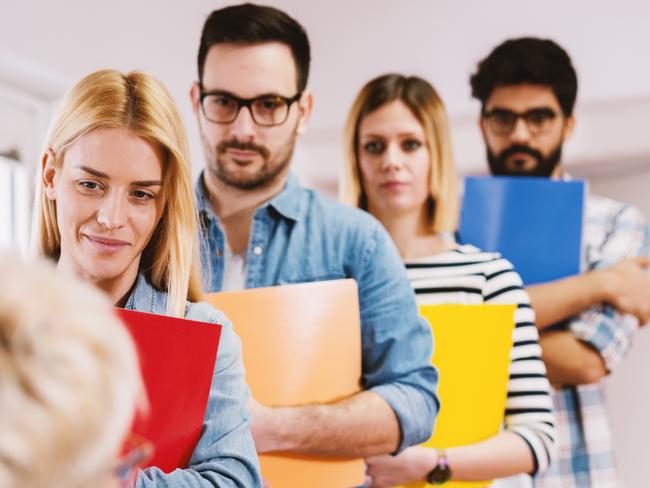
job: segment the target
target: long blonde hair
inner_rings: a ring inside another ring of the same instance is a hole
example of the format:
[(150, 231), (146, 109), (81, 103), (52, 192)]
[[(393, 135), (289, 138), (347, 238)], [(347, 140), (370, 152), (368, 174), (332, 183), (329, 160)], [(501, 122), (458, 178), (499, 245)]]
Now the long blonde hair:
[[(186, 300), (198, 301), (202, 295), (198, 264), (198, 222), (192, 187), (185, 129), (171, 97), (161, 83), (149, 75), (135, 71), (125, 74), (115, 70), (100, 70), (85, 77), (68, 92), (62, 103), (58, 114), (54, 117), (44, 150), (52, 155), (56, 165), (63, 165), (66, 148), (86, 133), (98, 128), (125, 128), (161, 149), (164, 155), (163, 184), (164, 208), (159, 223), (142, 255), (140, 267), (154, 287), (168, 293), (167, 314), (183, 318)], [(34, 243), (39, 253), (55, 260), (60, 256), (60, 236), (56, 214), (56, 202), (47, 198), (40, 175), (36, 177)]]
[(356, 97), (347, 119), (344, 132), (345, 164), (340, 183), (340, 199), (345, 203), (367, 210), (367, 197), (363, 191), (358, 158), (359, 144), (359, 126), (364, 117), (385, 104), (395, 100), (400, 100), (407, 106), (422, 125), (427, 142), (431, 164), (429, 191), (430, 195), (431, 215), (430, 227), (433, 232), (451, 232), (457, 229), (459, 207), (458, 184), (454, 164), (449, 126), (445, 108), (439, 96), (428, 82), (416, 76), (407, 77), (397, 74), (388, 74), (376, 78), (368, 82)]
[(17, 256), (0, 254), (0, 485), (4, 488), (83, 488), (100, 485), (103, 478), (110, 476), (110, 469), (131, 426), (136, 412), (146, 399), (135, 348), (130, 337), (105, 296), (90, 285), (56, 271), (51, 262), (25, 263)]

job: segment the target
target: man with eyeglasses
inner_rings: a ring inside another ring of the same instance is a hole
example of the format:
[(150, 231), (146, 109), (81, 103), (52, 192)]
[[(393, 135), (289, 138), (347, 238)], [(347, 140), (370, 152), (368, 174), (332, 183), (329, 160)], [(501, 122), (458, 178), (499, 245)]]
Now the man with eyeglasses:
[[(558, 456), (548, 469), (535, 480), (535, 487), (619, 487), (610, 432), (607, 423), (602, 378), (614, 370), (630, 347), (635, 331), (650, 318), (650, 278), (646, 271), (650, 249), (647, 226), (640, 212), (632, 206), (590, 194), (586, 200), (583, 242), (587, 262), (584, 274), (528, 288), (540, 331), (540, 340), (549, 380), (555, 385), (554, 404), (557, 414)], [(534, 38), (506, 40), (478, 64), (477, 72), (471, 77), (472, 95), (482, 103), (480, 126), (486, 146), (490, 171), (495, 175), (534, 176), (569, 179), (561, 164), (562, 145), (571, 134), (575, 123), (573, 111), (577, 90), (577, 77), (568, 54), (554, 41)]]
[(439, 405), (436, 394), (437, 372), (431, 365), (432, 339), (429, 326), (418, 315), (415, 299), (396, 249), (380, 224), (364, 212), (342, 206), (300, 186), (288, 169), (297, 137), (304, 132), (312, 107), (312, 94), (306, 89), (310, 58), (309, 42), (303, 27), (285, 13), (270, 7), (244, 4), (213, 11), (204, 24), (198, 58), (199, 80), (192, 88), (191, 97), (206, 156), (206, 167), (197, 184), (198, 203), (205, 236), (202, 252), (209, 292), (354, 277), (358, 286), (361, 321), (362, 353), (362, 392), (332, 404), (270, 408), (251, 400), (252, 430), (258, 453), (280, 451), (325, 456), (360, 457), (396, 452), (429, 438)]

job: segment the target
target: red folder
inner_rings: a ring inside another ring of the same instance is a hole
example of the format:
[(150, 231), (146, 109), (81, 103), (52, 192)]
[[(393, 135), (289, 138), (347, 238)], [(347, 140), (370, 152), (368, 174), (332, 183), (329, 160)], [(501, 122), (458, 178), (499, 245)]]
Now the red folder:
[(217, 325), (121, 309), (117, 310), (131, 334), (138, 350), (142, 374), (146, 388), (149, 408), (147, 415), (136, 418), (132, 431), (153, 442), (155, 449), (153, 457), (145, 467), (155, 466), (168, 473), (177, 468), (186, 468), (200, 436), (212, 380), (222, 325)]

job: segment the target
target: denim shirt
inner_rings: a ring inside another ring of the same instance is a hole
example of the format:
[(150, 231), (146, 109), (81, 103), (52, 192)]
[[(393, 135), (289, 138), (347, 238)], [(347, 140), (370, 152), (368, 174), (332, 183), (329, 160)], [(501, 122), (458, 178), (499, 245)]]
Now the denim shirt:
[[(190, 459), (188, 469), (177, 469), (167, 475), (158, 468), (148, 468), (139, 474), (136, 487), (176, 488), (223, 487), (262, 487), (258, 460), (249, 426), (249, 415), (245, 406), (250, 394), (245, 382), (240, 342), (226, 316), (207, 303), (188, 303), (185, 312), (185, 319), (221, 324), (222, 328), (217, 359), (200, 439)], [(163, 315), (166, 314), (167, 294), (157, 290), (140, 274), (125, 307), (127, 309)]]
[[(295, 283), (354, 278), (358, 284), (361, 321), (362, 355), (362, 387), (378, 394), (391, 406), (400, 424), (401, 440), (398, 450), (426, 441), (430, 437), (439, 406), (436, 392), (438, 376), (431, 362), (433, 343), (430, 326), (418, 314), (414, 293), (407, 279), (403, 264), (391, 239), (379, 222), (365, 212), (336, 203), (300, 186), (295, 176), (289, 174), (285, 187), (278, 195), (255, 210), (246, 259), (246, 288), (252, 288)], [(196, 188), (199, 211), (203, 230), (201, 248), (203, 267), (206, 272), (204, 287), (212, 291), (220, 291), (223, 277), (224, 233), (216, 216), (211, 209), (208, 195), (201, 174)]]

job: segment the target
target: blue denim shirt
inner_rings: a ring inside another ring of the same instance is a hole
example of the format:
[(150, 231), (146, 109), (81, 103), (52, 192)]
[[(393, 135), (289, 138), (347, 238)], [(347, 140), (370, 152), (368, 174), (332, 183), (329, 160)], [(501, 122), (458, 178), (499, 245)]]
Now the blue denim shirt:
[[(207, 303), (187, 303), (185, 314), (185, 319), (222, 324), (222, 329), (217, 359), (200, 439), (191, 457), (188, 469), (179, 469), (167, 474), (156, 468), (148, 468), (139, 474), (136, 488), (154, 487), (159, 488), (262, 487), (258, 460), (249, 426), (249, 416), (246, 406), (250, 393), (245, 382), (240, 342), (226, 316)], [(140, 274), (133, 290), (127, 301), (125, 308), (139, 311), (164, 315), (166, 311), (167, 294), (157, 290)]]
[[(399, 450), (425, 441), (430, 437), (439, 406), (437, 395), (437, 372), (431, 363), (433, 341), (430, 327), (418, 314), (414, 293), (407, 279), (403, 264), (391, 239), (381, 224), (365, 212), (338, 204), (300, 186), (295, 176), (290, 174), (283, 191), (257, 209), (254, 214), (246, 259), (246, 287), (251, 288), (294, 283), (351, 278), (355, 279), (358, 285), (362, 335), (362, 388), (378, 393), (391, 406), (399, 421), (402, 436)], [(210, 205), (202, 174), (196, 188), (200, 216), (203, 228), (201, 249), (206, 279), (205, 287), (212, 291), (220, 291), (223, 278), (224, 233)]]

